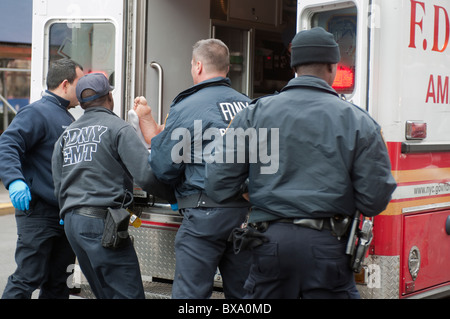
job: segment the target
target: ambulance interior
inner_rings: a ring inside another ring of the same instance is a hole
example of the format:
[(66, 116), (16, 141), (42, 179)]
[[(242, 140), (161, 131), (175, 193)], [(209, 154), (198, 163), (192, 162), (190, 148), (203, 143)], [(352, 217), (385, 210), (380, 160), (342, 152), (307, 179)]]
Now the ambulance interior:
[[(294, 75), (290, 65), (290, 42), (295, 34), (296, 28), (297, 0), (252, 0), (243, 2), (234, 0), (210, 0), (209, 5), (211, 28), (211, 36), (222, 40), (229, 46), (231, 58), (231, 66), (229, 76), (235, 89), (253, 98), (272, 93), (282, 88)], [(113, 23), (97, 22), (88, 22), (60, 23), (56, 21), (49, 27), (49, 63), (54, 60), (66, 57), (75, 60), (84, 66), (86, 72), (103, 72), (114, 83), (114, 68), (116, 62), (112, 53), (115, 45), (115, 29)]]

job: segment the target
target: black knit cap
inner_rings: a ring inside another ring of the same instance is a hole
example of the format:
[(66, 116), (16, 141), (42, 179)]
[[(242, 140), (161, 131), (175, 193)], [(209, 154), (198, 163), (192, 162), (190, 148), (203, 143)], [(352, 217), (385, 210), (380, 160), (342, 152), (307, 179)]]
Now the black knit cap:
[(335, 40), (333, 35), (320, 27), (316, 27), (309, 30), (304, 30), (297, 33), (294, 37), (292, 41), (291, 63), (291, 67), (295, 67), (299, 65), (311, 63), (338, 63), (340, 60), (340, 54), (339, 47)]

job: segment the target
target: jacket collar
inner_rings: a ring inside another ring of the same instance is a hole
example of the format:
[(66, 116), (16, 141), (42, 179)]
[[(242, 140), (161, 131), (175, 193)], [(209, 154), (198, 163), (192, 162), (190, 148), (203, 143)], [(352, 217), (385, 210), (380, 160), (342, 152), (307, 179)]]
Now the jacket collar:
[(197, 92), (206, 87), (211, 86), (217, 86), (222, 85), (231, 87), (231, 82), (229, 78), (218, 77), (214, 77), (216, 78), (209, 79), (197, 84), (182, 92), (173, 100), (172, 105), (178, 103), (185, 98)]
[(92, 106), (84, 110), (85, 113), (94, 112), (103, 112), (108, 113), (112, 115), (117, 116), (114, 112), (110, 110), (103, 106), (99, 105), (100, 106)]
[(63, 98), (59, 96), (48, 90), (45, 90), (45, 93), (43, 93), (43, 97), (57, 105), (65, 110), (67, 110), (67, 108), (70, 104), (70, 101)]
[(334, 95), (339, 96), (338, 94), (327, 82), (320, 78), (313, 76), (307, 75), (303, 75), (290, 80), (288, 84), (282, 89), (282, 92), (292, 88), (305, 87), (313, 88), (328, 92), (329, 93)]

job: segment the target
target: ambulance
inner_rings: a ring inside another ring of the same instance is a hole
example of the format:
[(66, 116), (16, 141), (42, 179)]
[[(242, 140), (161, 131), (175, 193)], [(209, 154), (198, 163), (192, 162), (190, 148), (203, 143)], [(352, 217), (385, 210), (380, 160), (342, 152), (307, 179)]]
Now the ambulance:
[[(193, 44), (200, 39), (213, 37), (223, 40), (230, 48), (230, 78), (235, 89), (254, 98), (277, 92), (295, 75), (290, 67), (290, 41), (297, 31), (319, 26), (334, 34), (342, 55), (334, 86), (341, 97), (368, 111), (381, 126), (392, 163), (392, 172), (399, 186), (386, 210), (373, 219), (373, 237), (361, 272), (355, 275), (362, 298), (437, 298), (450, 295), (450, 107), (449, 103), (450, 49), (448, 45), (450, 34), (450, 3), (445, 0), (150, 0), (33, 0), (33, 17), (31, 101), (39, 99), (45, 87), (46, 74), (51, 61), (66, 57), (83, 65), (85, 73), (103, 72), (114, 87), (115, 113), (126, 121), (135, 96), (146, 96), (157, 122), (163, 123), (173, 98), (180, 92), (191, 86), (190, 63)], [(174, 239), (183, 217), (166, 202), (135, 187), (132, 210), (141, 217), (142, 224), (139, 228), (129, 227), (139, 259), (147, 298), (169, 298), (175, 269)], [(218, 271), (215, 281), (215, 297), (221, 297), (221, 279)], [(76, 118), (83, 113), (78, 106), (73, 112)], [(89, 290), (81, 279), (82, 289)]]
[(334, 87), (343, 98), (367, 110), (381, 126), (392, 164), (392, 173), (399, 184), (387, 209), (373, 220), (373, 240), (370, 245), (363, 272), (357, 277), (362, 298), (411, 298), (440, 297), (450, 294), (450, 112), (449, 98), (450, 50), (448, 46), (450, 33), (449, 18), (450, 4), (448, 0), (358, 0), (353, 1), (301, 0), (298, 7), (298, 31), (320, 26), (333, 33), (340, 47), (342, 58), (338, 66), (338, 74)]

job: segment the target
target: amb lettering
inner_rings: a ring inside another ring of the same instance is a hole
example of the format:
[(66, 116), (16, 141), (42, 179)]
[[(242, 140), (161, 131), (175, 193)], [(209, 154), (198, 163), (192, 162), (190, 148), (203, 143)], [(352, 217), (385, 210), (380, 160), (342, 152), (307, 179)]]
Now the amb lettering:
[(449, 76), (435, 75), (431, 74), (429, 80), (425, 103), (445, 104), (449, 104)]
[(101, 141), (101, 136), (109, 129), (106, 127), (98, 125), (86, 127), (80, 129), (78, 128), (67, 130), (64, 132), (62, 137), (64, 141), (63, 148), (63, 166), (70, 166), (85, 161), (91, 161), (93, 155), (97, 150), (97, 146)]

